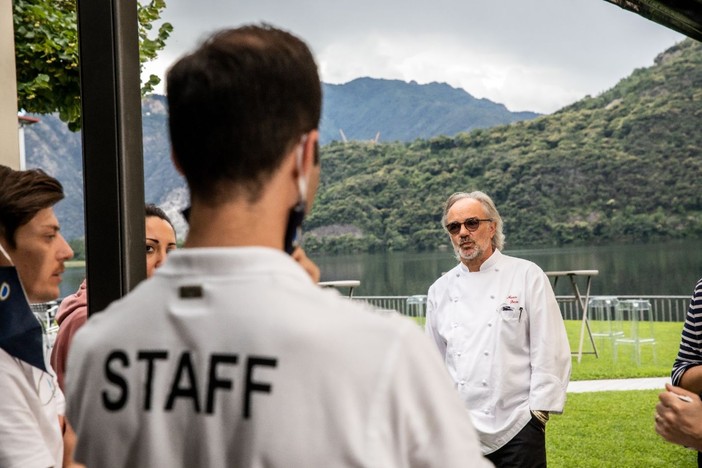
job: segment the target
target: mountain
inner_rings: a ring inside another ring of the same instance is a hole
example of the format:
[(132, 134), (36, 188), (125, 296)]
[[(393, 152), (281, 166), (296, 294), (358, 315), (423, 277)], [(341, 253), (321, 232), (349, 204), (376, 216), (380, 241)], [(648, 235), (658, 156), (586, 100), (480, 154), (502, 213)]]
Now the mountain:
[[(439, 135), (453, 135), (462, 130), (487, 127), (535, 117), (540, 114), (529, 112), (512, 113), (503, 106), (484, 99), (476, 99), (463, 90), (437, 83), (422, 85), (394, 80), (361, 78), (342, 85), (323, 84), (324, 106), (320, 131), (322, 144), (341, 139), (339, 129), (343, 129), (350, 140), (374, 138), (381, 131), (381, 140), (409, 141)], [(69, 239), (82, 237), (84, 232), (82, 165), (80, 133), (71, 133), (55, 115), (40, 115), (40, 122), (25, 129), (27, 167), (42, 167), (64, 184), (67, 197), (56, 207), (57, 215), (62, 222), (65, 235)], [(170, 147), (168, 139), (166, 100), (164, 96), (151, 95), (142, 102), (145, 192), (146, 201), (162, 206), (173, 220), (180, 235), (186, 230), (186, 224), (178, 213), (189, 201), (183, 178), (176, 173), (170, 161)]]
[(305, 247), (309, 251), (434, 249), (448, 246), (448, 240), (440, 225), (442, 205), (452, 192), (482, 190), (493, 197), (503, 217), (508, 246), (587, 244), (619, 242), (641, 242), (679, 238), (702, 238), (702, 192), (696, 179), (702, 172), (702, 43), (687, 39), (659, 55), (651, 67), (639, 69), (599, 96), (587, 97), (551, 115), (488, 129), (481, 129), (451, 137), (436, 137), (412, 142), (372, 145), (367, 143), (329, 144), (322, 157), (323, 177), (312, 214), (306, 221)]
[(320, 143), (326, 144), (332, 141), (355, 140), (375, 140), (377, 135), (382, 142), (408, 141), (442, 135), (452, 136), (458, 133), (539, 117), (535, 112), (510, 112), (505, 106), (486, 99), (477, 99), (462, 89), (454, 88), (444, 83), (433, 83), (421, 85), (413, 81), (409, 83), (397, 80), (374, 79), (365, 77), (341, 85), (323, 84), (324, 103), (320, 129)]

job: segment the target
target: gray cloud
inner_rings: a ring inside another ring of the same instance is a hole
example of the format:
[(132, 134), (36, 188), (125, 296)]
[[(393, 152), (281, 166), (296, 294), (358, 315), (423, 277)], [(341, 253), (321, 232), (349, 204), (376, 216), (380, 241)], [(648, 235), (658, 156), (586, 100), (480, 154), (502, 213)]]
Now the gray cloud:
[(460, 87), (477, 97), (485, 97), (505, 104), (512, 110), (552, 112), (589, 94), (595, 95), (613, 86), (636, 68), (651, 65), (655, 56), (685, 36), (601, 0), (435, 0), (431, 2), (415, 0), (325, 0), (201, 0), (197, 2), (169, 0), (163, 19), (173, 24), (174, 32), (159, 60), (148, 66), (147, 71), (161, 75), (166, 67), (214, 29), (264, 21), (291, 31), (304, 39), (316, 54), (324, 82), (342, 83), (360, 76), (412, 80), (422, 83), (437, 81)]

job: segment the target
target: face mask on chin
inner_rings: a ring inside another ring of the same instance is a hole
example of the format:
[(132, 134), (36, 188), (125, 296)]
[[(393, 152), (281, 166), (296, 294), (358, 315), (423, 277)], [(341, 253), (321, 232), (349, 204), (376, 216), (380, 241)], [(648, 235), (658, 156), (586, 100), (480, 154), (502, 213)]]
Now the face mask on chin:
[[(292, 254), (301, 241), (302, 235), (302, 223), (304, 219), (306, 207), (307, 185), (307, 181), (302, 174), (302, 160), (304, 148), (307, 139), (307, 135), (303, 135), (298, 148), (297, 157), (298, 180), (299, 199), (298, 203), (289, 210), (284, 240), (284, 248), (287, 254)], [(318, 151), (317, 147), (315, 145), (315, 151)], [(318, 157), (316, 153), (315, 157)]]
[[(44, 356), (43, 333), (41, 324), (35, 316), (32, 311), (21, 283), (16, 267), (12, 266), (0, 267), (0, 347), (12, 356), (42, 370), (47, 373)], [(4, 249), (0, 245), (0, 252), (13, 264)]]
[(285, 234), (284, 244), (286, 253), (291, 254), (299, 244), (302, 234), (301, 226), (305, 215), (305, 203), (300, 200), (294, 207), (290, 209)]

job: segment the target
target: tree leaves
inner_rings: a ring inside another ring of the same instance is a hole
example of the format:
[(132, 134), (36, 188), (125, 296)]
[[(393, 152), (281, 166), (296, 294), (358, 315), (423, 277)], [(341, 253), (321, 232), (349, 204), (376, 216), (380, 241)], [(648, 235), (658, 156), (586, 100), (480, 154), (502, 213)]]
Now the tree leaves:
[[(75, 0), (13, 0), (13, 16), (15, 36), (15, 56), (17, 73), (18, 107), (26, 112), (44, 114), (58, 112), (60, 118), (73, 131), (80, 130), (80, 86), (77, 20)], [(160, 13), (165, 7), (165, 0), (154, 0), (138, 5), (138, 12), (141, 65), (156, 58), (172, 31), (170, 23), (162, 23), (155, 35), (150, 33), (153, 23), (160, 19)], [(142, 94), (151, 92), (160, 81), (159, 77), (152, 74), (142, 87)]]

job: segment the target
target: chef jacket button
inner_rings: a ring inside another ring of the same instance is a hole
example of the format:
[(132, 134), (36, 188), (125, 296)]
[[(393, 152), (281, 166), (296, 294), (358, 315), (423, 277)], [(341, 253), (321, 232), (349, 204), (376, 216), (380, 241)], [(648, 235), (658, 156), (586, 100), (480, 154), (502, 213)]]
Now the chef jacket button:
[(488, 327), (492, 327), (492, 323), (488, 323)]
[(457, 298), (453, 298), (453, 302), (457, 302), (460, 300)]
[(490, 296), (491, 299), (495, 299), (495, 296), (493, 295)]
[(484, 351), (484, 355), (487, 356), (489, 355), (489, 352), (488, 351)]
[(456, 322), (452, 322), (451, 325), (452, 328), (456, 328), (457, 327), (457, 323)]
[(465, 382), (464, 380), (460, 380), (459, 383), (460, 386), (462, 386), (466, 383)]
[(461, 353), (460, 352), (456, 352), (456, 357), (460, 357), (461, 355)]
[(483, 386), (487, 386), (488, 384), (489, 383), (485, 380), (482, 381)]
[(484, 414), (486, 414), (486, 415), (490, 413), (490, 410), (489, 409), (485, 409), (484, 411), (483, 409)]

